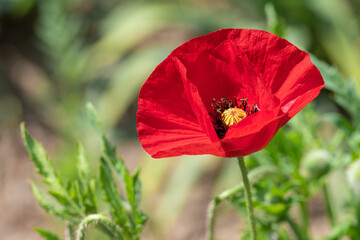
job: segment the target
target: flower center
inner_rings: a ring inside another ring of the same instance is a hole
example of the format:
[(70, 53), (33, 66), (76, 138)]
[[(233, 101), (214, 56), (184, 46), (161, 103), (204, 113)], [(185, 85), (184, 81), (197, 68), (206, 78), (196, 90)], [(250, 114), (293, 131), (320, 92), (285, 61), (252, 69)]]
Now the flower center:
[(256, 103), (252, 107), (248, 107), (248, 100), (244, 98), (238, 99), (235, 96), (233, 101), (225, 97), (223, 97), (219, 101), (213, 100), (211, 105), (213, 109), (213, 113), (209, 113), (212, 118), (212, 122), (215, 130), (219, 138), (220, 139), (224, 138), (227, 131), (231, 126), (239, 122), (248, 116), (260, 110)]
[(231, 108), (227, 109), (221, 114), (222, 120), (222, 122), (225, 128), (228, 128), (234, 124), (239, 122), (244, 119), (247, 115), (245, 111), (239, 108), (235, 107), (236, 108)]

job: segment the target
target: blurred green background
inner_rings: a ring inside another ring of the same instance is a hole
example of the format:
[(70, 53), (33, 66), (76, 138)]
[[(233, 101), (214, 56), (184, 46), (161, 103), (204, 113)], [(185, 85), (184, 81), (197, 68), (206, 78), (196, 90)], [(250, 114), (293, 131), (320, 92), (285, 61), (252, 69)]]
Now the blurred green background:
[[(116, 144), (130, 169), (140, 166), (142, 170), (141, 178), (143, 183), (143, 209), (150, 217), (143, 239), (202, 239), (205, 233), (206, 208), (212, 196), (240, 181), (240, 175), (234, 168), (235, 161), (206, 156), (186, 157), (157, 160), (152, 159), (142, 149), (137, 139), (136, 128), (137, 98), (140, 88), (151, 72), (173, 49), (189, 39), (223, 28), (250, 28), (268, 30), (284, 37), (300, 48), (311, 53), (319, 65), (327, 63), (337, 68), (323, 68), (330, 78), (353, 79), (355, 95), (360, 93), (360, 0), (295, 0), (289, 1), (271, 0), (179, 0), (175, 1), (155, 0), (0, 0), (0, 210), (0, 239), (41, 239), (32, 230), (34, 225), (61, 231), (60, 223), (45, 215), (32, 196), (28, 180), (37, 177), (20, 140), (19, 125), (24, 120), (32, 135), (44, 144), (55, 164), (69, 179), (74, 173), (75, 142), (80, 141), (86, 146), (95, 171), (98, 164), (96, 157), (100, 150), (95, 135), (86, 118), (85, 105), (89, 100), (97, 109), (106, 132)], [(306, 155), (309, 148), (325, 148), (333, 156), (339, 146), (331, 141), (347, 141), (357, 131), (359, 98), (342, 99), (337, 91), (347, 84), (346, 80), (342, 84), (325, 89), (315, 103), (307, 111), (313, 113), (315, 108), (314, 116), (305, 127), (310, 127), (313, 138), (301, 138), (296, 142), (299, 148), (306, 143), (308, 147), (294, 158), (302, 158), (302, 154)], [(221, 239), (235, 239), (241, 229), (240, 218), (229, 205), (221, 208), (216, 230)], [(329, 228), (322, 218), (323, 212), (314, 212), (311, 219), (317, 223), (313, 230), (315, 237), (328, 234)], [(322, 113), (338, 114), (343, 122), (338, 126), (332, 121), (322, 122), (321, 128), (316, 128)], [(359, 156), (347, 145), (342, 151), (348, 165)], [(291, 132), (292, 126), (299, 127), (295, 121), (284, 132)], [(269, 146), (264, 153), (270, 152), (277, 147)]]

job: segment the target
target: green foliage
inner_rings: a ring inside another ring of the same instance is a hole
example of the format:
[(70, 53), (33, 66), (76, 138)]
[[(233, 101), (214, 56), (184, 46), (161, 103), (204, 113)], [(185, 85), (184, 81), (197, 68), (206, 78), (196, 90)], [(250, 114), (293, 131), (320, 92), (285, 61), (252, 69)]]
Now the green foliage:
[(337, 118), (333, 117), (337, 124), (345, 129), (347, 128), (351, 131), (354, 131), (354, 127), (360, 125), (360, 99), (356, 90), (355, 81), (352, 77), (346, 80), (344, 78), (338, 70), (325, 62), (320, 60), (313, 55), (311, 55), (311, 59), (317, 67), (321, 73), (324, 79), (325, 83), (325, 88), (332, 92), (332, 96), (334, 100), (338, 105), (343, 110), (349, 114), (352, 125), (351, 125), (346, 122), (346, 119), (342, 119), (342, 116), (338, 113)]
[(269, 2), (265, 5), (265, 11), (267, 19), (268, 27), (268, 31), (273, 33), (280, 37), (284, 38), (286, 35), (286, 26), (283, 19), (277, 15), (274, 5)]
[(132, 176), (126, 167), (123, 158), (116, 158), (116, 150), (106, 138), (102, 130), (94, 108), (91, 104), (87, 104), (87, 112), (92, 124), (97, 131), (98, 135), (102, 140), (104, 156), (100, 159), (100, 177), (102, 185), (109, 200), (116, 211), (122, 211), (121, 200), (116, 197), (116, 187), (109, 183), (111, 178), (112, 180), (109, 164), (110, 163), (117, 174), (120, 178), (120, 181), (125, 192), (126, 198), (131, 210), (132, 215), (129, 219), (125, 219), (124, 222), (119, 220), (119, 224), (129, 225), (136, 231), (131, 234), (137, 234), (138, 230), (142, 227), (146, 220), (146, 217), (142, 213), (137, 211), (141, 194), (141, 183), (139, 179), (139, 169)]
[(86, 57), (82, 48), (83, 44), (82, 40), (84, 20), (73, 15), (69, 10), (69, 6), (67, 1), (51, 0), (41, 1), (40, 8), (39, 6), (40, 14), (38, 25), (37, 34), (39, 42), (39, 48), (48, 56), (48, 66), (54, 74), (56, 81), (61, 81), (65, 88), (72, 87), (77, 87), (81, 81), (84, 70), (86, 59)]
[(34, 230), (40, 234), (43, 238), (43, 239), (48, 240), (60, 240), (60, 238), (55, 234), (43, 229), (39, 228), (35, 228)]
[[(67, 229), (76, 229), (76, 231), (70, 230), (71, 239), (85, 239), (85, 233), (88, 228), (94, 226), (99, 228), (106, 234), (113, 238), (128, 240), (134, 240), (139, 239), (142, 228), (146, 221), (146, 216), (138, 210), (141, 191), (141, 183), (139, 179), (139, 170), (131, 176), (122, 158), (116, 158), (116, 150), (106, 138), (102, 130), (95, 111), (91, 104), (87, 105), (89, 118), (102, 141), (104, 155), (100, 157), (99, 180), (92, 175), (87, 161), (84, 147), (79, 142), (77, 148), (77, 167), (78, 173), (76, 178), (64, 184), (60, 176), (55, 170), (53, 163), (49, 160), (45, 151), (41, 144), (32, 138), (26, 130), (24, 124), (21, 124), (21, 130), (24, 142), (29, 154), (30, 158), (34, 163), (37, 169), (48, 189), (46, 193), (39, 189), (35, 183), (31, 182), (33, 193), (40, 205), (45, 211), (66, 221)], [(98, 210), (99, 206), (96, 194), (98, 186), (96, 182), (99, 182), (105, 196), (105, 200), (108, 205), (110, 213), (106, 216)], [(56, 235), (41, 229), (35, 229), (45, 239), (59, 239)], [(117, 175), (125, 193), (125, 197), (121, 197), (116, 184), (117, 181), (113, 177), (112, 168)]]

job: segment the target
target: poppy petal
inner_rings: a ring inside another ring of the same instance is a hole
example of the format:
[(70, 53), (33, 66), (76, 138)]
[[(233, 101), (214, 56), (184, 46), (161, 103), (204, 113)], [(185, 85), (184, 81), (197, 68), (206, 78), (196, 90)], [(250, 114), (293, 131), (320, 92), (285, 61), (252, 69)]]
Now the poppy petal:
[[(137, 128), (140, 141), (146, 151), (152, 156), (157, 158), (184, 155), (210, 154), (218, 156), (231, 157), (247, 155), (260, 150), (266, 146), (279, 129), (283, 125), (318, 95), (324, 84), (323, 80), (318, 70), (311, 62), (308, 54), (302, 51), (287, 41), (265, 31), (244, 29), (223, 29), (188, 41), (173, 51), (153, 72), (140, 90), (137, 118)], [(213, 110), (211, 106), (212, 99), (219, 99), (223, 97), (232, 98), (247, 98), (249, 105), (256, 105), (260, 110), (249, 115), (239, 122), (229, 127), (224, 138), (220, 139), (217, 135), (210, 116)]]

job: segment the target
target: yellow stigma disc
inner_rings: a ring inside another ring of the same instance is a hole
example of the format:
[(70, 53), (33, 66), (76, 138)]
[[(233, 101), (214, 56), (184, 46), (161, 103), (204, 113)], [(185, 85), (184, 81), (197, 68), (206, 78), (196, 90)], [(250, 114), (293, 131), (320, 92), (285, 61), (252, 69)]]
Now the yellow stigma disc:
[(235, 108), (230, 108), (224, 111), (221, 116), (222, 117), (222, 121), (226, 129), (227, 128), (228, 128), (234, 124), (239, 122), (244, 119), (247, 115), (245, 111), (239, 108)]

